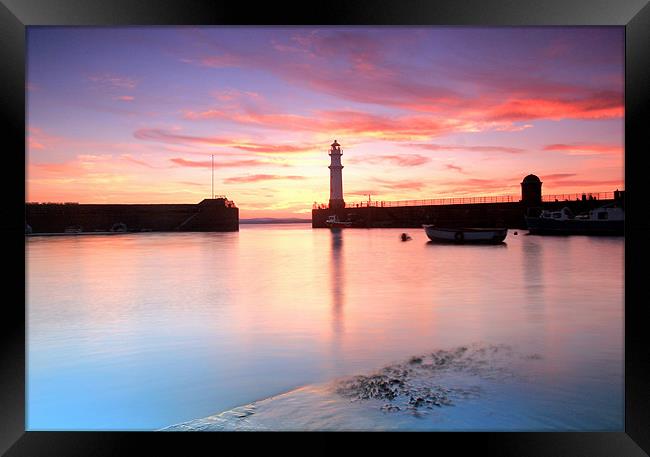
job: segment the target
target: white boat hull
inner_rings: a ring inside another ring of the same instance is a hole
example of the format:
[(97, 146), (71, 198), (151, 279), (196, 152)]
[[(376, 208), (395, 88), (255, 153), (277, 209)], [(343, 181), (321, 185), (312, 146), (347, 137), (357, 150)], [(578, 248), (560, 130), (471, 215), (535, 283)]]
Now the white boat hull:
[(347, 228), (351, 227), (352, 223), (347, 221), (343, 222), (338, 221), (336, 222), (328, 222), (327, 225), (330, 228), (334, 229)]
[(441, 242), (468, 243), (501, 243), (507, 236), (507, 228), (491, 228), (487, 229), (473, 228), (449, 228), (437, 227), (430, 225), (423, 225), (425, 231), (430, 240)]

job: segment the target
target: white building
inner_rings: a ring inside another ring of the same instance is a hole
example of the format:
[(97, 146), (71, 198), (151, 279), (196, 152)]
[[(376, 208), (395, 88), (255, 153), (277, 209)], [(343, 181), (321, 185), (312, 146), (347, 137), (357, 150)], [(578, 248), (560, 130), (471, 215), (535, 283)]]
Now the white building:
[(328, 151), (331, 158), (331, 162), (328, 168), (330, 169), (330, 190), (329, 209), (338, 209), (346, 207), (343, 197), (342, 180), (342, 171), (343, 167), (341, 161), (342, 151), (336, 139), (331, 145), (331, 149)]

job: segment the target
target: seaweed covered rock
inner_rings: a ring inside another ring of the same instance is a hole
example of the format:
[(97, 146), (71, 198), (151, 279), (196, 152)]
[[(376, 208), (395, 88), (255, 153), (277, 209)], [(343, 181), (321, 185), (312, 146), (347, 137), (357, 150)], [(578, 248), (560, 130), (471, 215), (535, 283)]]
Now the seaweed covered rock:
[[(352, 400), (381, 400), (388, 401), (379, 408), (387, 413), (404, 410), (418, 410), (453, 405), (455, 399), (471, 398), (480, 394), (480, 388), (476, 386), (454, 387), (444, 386), (441, 381), (443, 374), (451, 372), (461, 372), (487, 379), (500, 379), (515, 375), (510, 368), (513, 351), (508, 345), (493, 345), (476, 344), (469, 346), (463, 346), (449, 350), (439, 350), (426, 355), (413, 356), (405, 362), (387, 366), (378, 372), (370, 375), (361, 375), (342, 380), (337, 384), (336, 393)], [(538, 357), (524, 356), (530, 361)]]

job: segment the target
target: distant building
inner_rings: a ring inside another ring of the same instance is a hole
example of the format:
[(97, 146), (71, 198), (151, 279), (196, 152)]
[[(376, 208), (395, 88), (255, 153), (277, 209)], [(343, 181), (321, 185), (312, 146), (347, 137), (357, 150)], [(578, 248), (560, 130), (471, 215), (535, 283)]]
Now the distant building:
[(342, 179), (342, 171), (343, 167), (341, 163), (342, 150), (339, 143), (335, 140), (331, 145), (331, 149), (328, 151), (331, 158), (331, 162), (328, 168), (330, 169), (330, 190), (329, 209), (338, 209), (345, 208), (345, 203), (343, 198)]
[(536, 175), (530, 174), (525, 177), (521, 183), (521, 199), (522, 203), (529, 205), (540, 205), (542, 202), (542, 182)]

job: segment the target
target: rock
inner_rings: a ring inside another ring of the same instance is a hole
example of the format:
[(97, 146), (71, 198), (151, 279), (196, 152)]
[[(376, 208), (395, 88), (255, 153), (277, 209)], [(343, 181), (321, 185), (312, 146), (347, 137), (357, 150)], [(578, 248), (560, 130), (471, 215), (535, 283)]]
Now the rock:
[(423, 357), (417, 357), (413, 356), (409, 361), (410, 364), (421, 364), (423, 359), (421, 358)]

